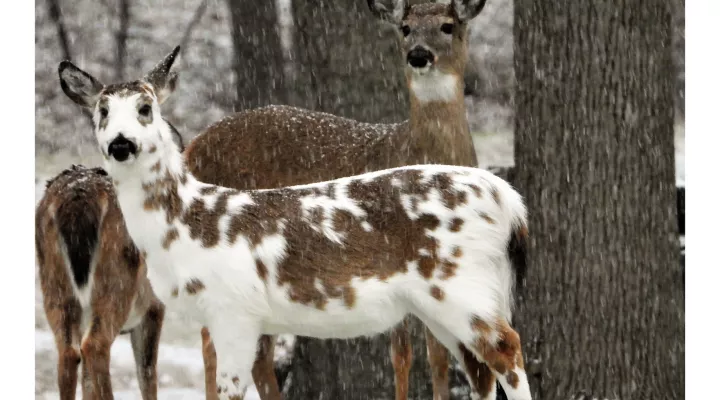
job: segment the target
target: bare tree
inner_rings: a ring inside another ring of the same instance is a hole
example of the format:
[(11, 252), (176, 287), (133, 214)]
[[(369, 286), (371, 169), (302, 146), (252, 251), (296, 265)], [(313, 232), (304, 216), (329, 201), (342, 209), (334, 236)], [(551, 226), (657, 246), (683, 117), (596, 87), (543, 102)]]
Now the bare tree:
[(181, 52), (185, 50), (191, 38), (192, 33), (202, 19), (206, 10), (207, 10), (208, 0), (201, 0), (192, 17), (185, 29), (182, 37), (180, 42)]
[(131, 15), (130, 12), (130, 5), (129, 0), (119, 0), (119, 10), (118, 14), (119, 18), (119, 27), (115, 35), (116, 39), (116, 52), (115, 75), (116, 82), (123, 81), (125, 69), (127, 62), (127, 41)]
[[(292, 103), (301, 107), (330, 113), (367, 122), (399, 122), (408, 118), (408, 98), (399, 43), (392, 28), (379, 23), (372, 15), (365, 1), (349, 0), (293, 0), (292, 5), (295, 39), (293, 56), (294, 78), (291, 85)], [(382, 335), (378, 337), (347, 340), (321, 340), (298, 337), (293, 361), (285, 390), (285, 399), (377, 399), (394, 397), (394, 374), (389, 355), (390, 335)], [(413, 356), (409, 382), (410, 398), (432, 398), (432, 380), (427, 361), (427, 354), (422, 325), (415, 318), (411, 318), (411, 328)]]
[(525, 333), (526, 363), (534, 372), (532, 385), (535, 399), (601, 398), (650, 398), (679, 399), (684, 397), (684, 292), (679, 265), (675, 203), (673, 121), (673, 91), (675, 83), (671, 42), (671, 5), (667, 2), (564, 0), (549, 2), (514, 0), (515, 71), (517, 76), (514, 184), (526, 198), (529, 207), (531, 239), (527, 284), (517, 317), (518, 329)]
[(55, 24), (59, 43), (62, 50), (62, 55), (64, 59), (69, 60), (71, 59), (72, 55), (70, 47), (68, 35), (63, 18), (59, 2), (59, 0), (47, 0), (48, 12), (51, 19)]
[[(47, 0), (48, 12), (49, 16), (56, 26), (58, 40), (61, 48), (63, 60), (72, 60), (72, 53), (70, 45), (69, 35), (66, 27), (60, 6), (59, 0)], [(92, 128), (93, 125), (91, 111), (83, 108), (82, 113)]]
[(228, 6), (230, 11), (234, 53), (234, 69), (235, 73), (237, 98), (235, 104), (235, 111), (272, 104), (286, 104), (286, 89), (283, 68), (284, 64), (277, 18), (277, 8), (274, 0), (262, 1), (228, 0)]
[(408, 101), (398, 41), (393, 39), (395, 34), (391, 27), (382, 25), (372, 17), (365, 1), (349, 0), (293, 0), (293, 16), (296, 41), (294, 47), (301, 50), (294, 53), (295, 80), (293, 84), (293, 101), (300, 106), (369, 122), (399, 122), (407, 117)]

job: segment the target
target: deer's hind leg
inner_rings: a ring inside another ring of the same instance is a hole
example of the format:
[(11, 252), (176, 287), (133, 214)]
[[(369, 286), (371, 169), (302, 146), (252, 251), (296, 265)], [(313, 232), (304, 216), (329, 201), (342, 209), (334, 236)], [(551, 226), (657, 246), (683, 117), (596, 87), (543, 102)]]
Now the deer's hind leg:
[(73, 296), (66, 302), (56, 307), (52, 306), (46, 309), (46, 314), (55, 338), (56, 346), (58, 353), (57, 375), (59, 392), (61, 400), (71, 400), (75, 399), (77, 384), (78, 367), (81, 361), (80, 346), (80, 322), (82, 311), (80, 304)]
[(472, 400), (496, 400), (496, 378), (486, 364), (476, 358), (474, 354), (467, 350), (450, 331), (438, 324), (428, 319), (426, 329), (431, 332), (439, 345), (443, 345), (459, 362), (470, 384)]
[(140, 389), (143, 400), (156, 400), (158, 388), (157, 375), (157, 363), (159, 343), (165, 310), (164, 306), (159, 300), (155, 299), (151, 304), (139, 325), (134, 328), (131, 332), (131, 341), (136, 367), (136, 371)]

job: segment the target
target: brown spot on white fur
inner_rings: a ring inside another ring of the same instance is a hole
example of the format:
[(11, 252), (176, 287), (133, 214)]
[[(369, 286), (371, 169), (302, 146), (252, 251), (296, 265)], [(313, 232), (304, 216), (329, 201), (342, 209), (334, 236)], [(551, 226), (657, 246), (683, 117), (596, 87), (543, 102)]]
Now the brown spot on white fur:
[(168, 250), (170, 246), (173, 242), (179, 238), (179, 231), (175, 228), (173, 227), (168, 230), (162, 242), (162, 247), (166, 250)]
[(451, 253), (452, 256), (456, 258), (461, 258), (463, 253), (462, 250), (460, 247), (456, 246), (457, 247), (454, 247)]
[(450, 223), (449, 230), (452, 232), (459, 232), (461, 229), (464, 222), (464, 220), (460, 218), (453, 218), (451, 222)]
[(179, 294), (179, 287), (175, 286), (174, 286), (171, 291), (171, 295), (173, 298), (177, 298)]
[(496, 221), (485, 213), (482, 213), (480, 216), (487, 222), (490, 224), (495, 224), (496, 222)]
[[(160, 161), (157, 162), (151, 166), (150, 171), (153, 172), (159, 172), (160, 168)], [(152, 146), (151, 149), (152, 151)]]
[(256, 264), (256, 270), (259, 277), (265, 282), (267, 281), (268, 275), (268, 270), (264, 263), (261, 260), (257, 259), (255, 260)]
[(151, 144), (149, 147), (148, 152), (149, 153), (151, 154), (156, 152), (157, 150), (157, 146), (155, 144)]
[(192, 295), (196, 294), (205, 289), (205, 285), (198, 279), (196, 278), (192, 278), (186, 283), (185, 288), (186, 292), (191, 295)]
[(438, 286), (437, 285), (433, 285), (430, 289), (431, 296), (438, 300), (438, 301), (442, 301), (444, 299), (445, 295), (444, 291)]
[(500, 201), (501, 201), (500, 196), (499, 190), (495, 187), (493, 186), (491, 189), (491, 195), (496, 204), (501, 204)]

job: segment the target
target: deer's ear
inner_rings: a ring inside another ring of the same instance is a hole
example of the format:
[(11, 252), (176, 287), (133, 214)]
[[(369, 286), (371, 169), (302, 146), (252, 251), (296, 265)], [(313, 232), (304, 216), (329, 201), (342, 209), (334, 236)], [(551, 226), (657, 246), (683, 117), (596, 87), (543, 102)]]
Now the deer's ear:
[(407, 0), (367, 0), (368, 6), (375, 17), (382, 21), (391, 23), (397, 25), (399, 25), (406, 16), (410, 9), (410, 5)]
[(152, 85), (155, 91), (159, 105), (162, 104), (173, 92), (177, 85), (178, 75), (175, 71), (171, 72), (170, 70), (180, 50), (180, 46), (178, 46), (160, 62), (149, 72), (145, 75), (144, 80)]
[(104, 86), (102, 83), (86, 72), (75, 66), (72, 62), (66, 60), (59, 63), (58, 71), (61, 87), (64, 93), (74, 102), (84, 107), (91, 108), (97, 103), (98, 97)]
[(473, 19), (481, 12), (485, 5), (486, 0), (451, 0), (451, 10), (455, 17), (461, 22), (466, 22)]

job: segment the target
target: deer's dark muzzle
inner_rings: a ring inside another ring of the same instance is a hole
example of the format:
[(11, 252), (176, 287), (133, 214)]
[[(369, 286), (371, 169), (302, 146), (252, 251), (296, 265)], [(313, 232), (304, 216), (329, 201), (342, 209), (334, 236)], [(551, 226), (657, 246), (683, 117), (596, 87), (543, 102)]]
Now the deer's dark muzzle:
[(408, 52), (407, 57), (407, 63), (411, 66), (415, 68), (422, 68), (426, 66), (434, 61), (434, 57), (433, 53), (426, 49), (421, 47), (417, 47)]
[(119, 134), (116, 138), (112, 140), (108, 147), (108, 154), (116, 160), (121, 162), (127, 160), (131, 154), (136, 154), (137, 150), (136, 144), (132, 141), (126, 138), (125, 138), (123, 134)]

